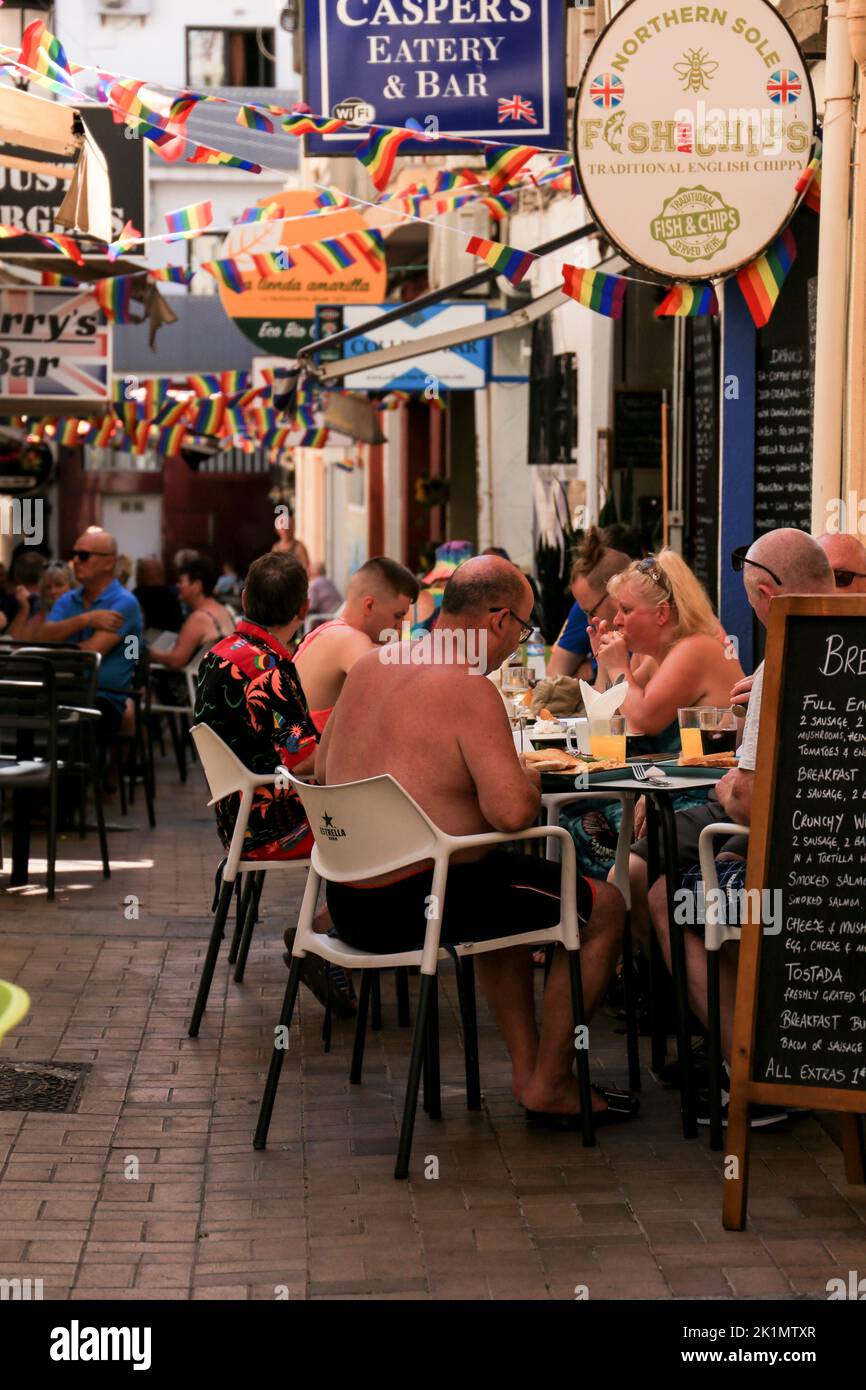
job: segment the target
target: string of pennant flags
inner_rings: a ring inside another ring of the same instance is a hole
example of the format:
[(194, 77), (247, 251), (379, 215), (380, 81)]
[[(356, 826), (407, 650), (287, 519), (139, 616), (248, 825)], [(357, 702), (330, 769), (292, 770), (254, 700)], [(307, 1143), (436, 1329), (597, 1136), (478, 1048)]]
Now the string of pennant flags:
[[(436, 219), (471, 202), (480, 202), (497, 224), (514, 208), (520, 189), (532, 185), (577, 195), (579, 190), (574, 160), (569, 153), (424, 130), (415, 122), (407, 127), (371, 126), (354, 153), (368, 172), (379, 197), (374, 202), (324, 186), (309, 212), (285, 218), (276, 203), (244, 209), (234, 224), (320, 219), (348, 207), (382, 208), (405, 221), (424, 222), (465, 237), (465, 231)], [(212, 94), (182, 91), (171, 99), (142, 80), (70, 62), (59, 40), (38, 19), (25, 28), (20, 49), (0, 48), (0, 64), (68, 98), (91, 100), (74, 85), (77, 73), (96, 72), (98, 99), (112, 110), (114, 121), (130, 123), (165, 160), (236, 167), (256, 174), (269, 167), (191, 140), (184, 124), (200, 102), (237, 105), (237, 124), (265, 135), (329, 133), (352, 123), (312, 112), (303, 102), (289, 108), (232, 100)], [(308, 404), (299, 403), (293, 429), (267, 417), (268, 406), (235, 400), (214, 392), (218, 399), (191, 419), (188, 401), (167, 416), (135, 420), (136, 437), (158, 430), (160, 447), (177, 449), (186, 434), (226, 433), (245, 439), (252, 424), (259, 439), (269, 439), (273, 447), (322, 441), (323, 432)], [(400, 148), (409, 140), (456, 140), (481, 147), (487, 178), (482, 181), (473, 170), (438, 170), (431, 184), (418, 183), (389, 194), (388, 188)], [(762, 255), (735, 276), (757, 327), (766, 324), (797, 254), (793, 233), (789, 226)], [(140, 277), (188, 285), (194, 272), (176, 265), (119, 275), (82, 285), (73, 278), (43, 272), (42, 284), (71, 283), (92, 294), (109, 322), (130, 322), (133, 282)], [(368, 229), (300, 244), (324, 271), (343, 269), (359, 261), (377, 270), (385, 261), (382, 232)], [(611, 318), (621, 318), (628, 277), (563, 264), (563, 292), (575, 302)], [(194, 238), (213, 224), (213, 206), (206, 200), (166, 214), (166, 233), (146, 237), (129, 223), (106, 251), (110, 261), (150, 242), (170, 243)], [(293, 266), (288, 251), (249, 253), (204, 262), (200, 268), (233, 293), (241, 294), (268, 275)], [(465, 250), (517, 286), (529, 273), (538, 255), (475, 235), (467, 241)], [(713, 284), (676, 283), (667, 288), (655, 314), (660, 318), (718, 314), (718, 299)], [(820, 212), (821, 146), (794, 186), (800, 201)], [(37, 239), (83, 267), (82, 251), (73, 237), (55, 233)], [(541, 153), (551, 161), (543, 173), (532, 173), (527, 166)], [(0, 225), (0, 240), (28, 234), (24, 229)], [(108, 428), (101, 419), (87, 425), (96, 437)], [(420, 215), (429, 201), (436, 217)], [(391, 393), (390, 408), (399, 403), (399, 393)], [(110, 437), (118, 432), (115, 416)]]

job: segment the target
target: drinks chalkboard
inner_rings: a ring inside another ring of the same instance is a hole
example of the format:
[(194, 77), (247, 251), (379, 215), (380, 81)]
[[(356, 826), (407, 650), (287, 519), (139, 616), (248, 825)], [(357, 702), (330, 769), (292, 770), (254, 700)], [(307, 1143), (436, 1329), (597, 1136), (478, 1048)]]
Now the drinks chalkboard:
[(613, 451), (614, 467), (627, 469), (662, 468), (662, 412), (663, 394), (661, 390), (640, 390), (622, 389), (615, 392)]
[(718, 322), (707, 318), (692, 320), (692, 432), (693, 482), (686, 536), (692, 568), (707, 590), (715, 606), (718, 596), (719, 494), (719, 381)]
[(811, 529), (812, 405), (814, 391), (815, 279), (817, 272), (818, 219), (808, 208), (800, 210), (792, 224), (798, 254), (767, 325), (756, 334), (755, 456), (754, 473), (755, 535), (780, 527)]
[(740, 1160), (725, 1197), (725, 1224), (740, 1229), (745, 1218), (749, 1102), (866, 1113), (866, 678), (866, 597), (785, 597), (774, 601), (770, 612), (746, 888), (748, 922), (743, 928), (738, 976), (729, 1118), (729, 1152)]

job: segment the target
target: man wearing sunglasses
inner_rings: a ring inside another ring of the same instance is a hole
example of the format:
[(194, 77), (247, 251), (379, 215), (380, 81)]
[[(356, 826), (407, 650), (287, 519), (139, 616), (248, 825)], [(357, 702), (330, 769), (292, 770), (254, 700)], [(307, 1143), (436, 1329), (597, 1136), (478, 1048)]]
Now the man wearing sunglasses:
[[(116, 580), (117, 546), (115, 538), (105, 530), (93, 526), (76, 541), (71, 554), (77, 587), (58, 598), (39, 633), (39, 641), (76, 642), (81, 649), (100, 652), (101, 658), (97, 676), (96, 704), (102, 715), (99, 726), (99, 741), (103, 754), (108, 743), (119, 730), (126, 706), (142, 635), (142, 617), (138, 601)], [(124, 639), (131, 636), (138, 640), (130, 646)]]
[[(787, 594), (823, 595), (837, 593), (832, 567), (820, 544), (803, 531), (787, 527), (761, 536), (753, 545), (738, 548), (731, 556), (733, 569), (742, 574), (748, 600), (762, 626), (767, 627), (772, 600)], [(701, 878), (697, 848), (700, 831), (710, 823), (728, 821), (745, 826), (750, 824), (758, 738), (763, 672), (763, 661), (755, 671), (739, 753), (739, 766), (722, 776), (706, 804), (680, 812), (676, 817), (680, 882), (683, 890), (696, 895)], [(687, 980), (690, 1005), (705, 1027), (708, 1023), (706, 954), (703, 925), (699, 920), (695, 898), (685, 934)], [(728, 941), (720, 953), (720, 1003), (722, 1047), (726, 1061), (731, 1055), (737, 960), (737, 944)], [(748, 838), (737, 836), (717, 841), (717, 866), (720, 889), (732, 895), (744, 886)], [(670, 933), (664, 876), (649, 891), (649, 911), (666, 959), (670, 964)], [(752, 1126), (774, 1123), (786, 1117), (784, 1111), (753, 1108)], [(701, 1103), (698, 1116), (699, 1123), (709, 1123), (709, 1108)], [(633, 898), (637, 881), (632, 873)]]
[(837, 594), (866, 594), (866, 547), (853, 535), (842, 533), (825, 533), (817, 538), (828, 559), (833, 571)]

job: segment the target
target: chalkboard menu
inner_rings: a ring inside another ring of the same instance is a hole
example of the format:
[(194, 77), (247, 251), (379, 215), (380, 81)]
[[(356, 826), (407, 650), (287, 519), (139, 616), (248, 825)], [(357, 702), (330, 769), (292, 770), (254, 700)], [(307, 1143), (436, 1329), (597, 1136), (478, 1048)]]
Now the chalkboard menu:
[(662, 469), (662, 410), (663, 394), (661, 390), (638, 390), (622, 389), (615, 393), (614, 416), (613, 459), (615, 468), (630, 469)]
[(756, 334), (756, 387), (754, 497), (756, 535), (782, 526), (811, 530), (812, 425), (814, 382), (815, 289), (819, 219), (806, 207), (796, 215), (792, 225), (798, 254), (766, 327)]
[(716, 319), (707, 318), (692, 320), (692, 426), (693, 486), (686, 540), (689, 546), (692, 568), (707, 590), (715, 606), (718, 596), (719, 493), (719, 438), (718, 327)]
[(846, 597), (786, 597), (771, 604), (746, 883), (747, 919), (743, 927), (738, 975), (728, 1139), (729, 1152), (740, 1155), (744, 1171), (725, 1198), (725, 1225), (742, 1228), (749, 1136), (745, 1107), (752, 1102), (846, 1112), (866, 1112), (866, 687), (866, 595)]

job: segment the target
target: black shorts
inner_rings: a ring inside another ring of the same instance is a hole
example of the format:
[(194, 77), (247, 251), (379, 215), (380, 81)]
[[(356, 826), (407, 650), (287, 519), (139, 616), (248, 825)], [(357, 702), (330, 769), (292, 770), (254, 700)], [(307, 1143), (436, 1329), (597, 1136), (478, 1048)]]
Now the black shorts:
[[(479, 862), (454, 864), (449, 870), (440, 940), (444, 944), (469, 943), (532, 930), (550, 929), (560, 921), (560, 864), (534, 857), (495, 849)], [(433, 874), (432, 868), (386, 886), (367, 888), (329, 882), (326, 886), (327, 906), (341, 940), (365, 952), (391, 954), (417, 949), (423, 945)], [(587, 921), (593, 909), (593, 891), (590, 880), (577, 876), (577, 910), (580, 920)]]
[[(677, 813), (675, 817), (679, 873), (684, 873), (699, 861), (699, 837), (702, 830), (710, 824), (730, 821), (730, 816), (712, 794), (705, 803), (695, 805)], [(748, 852), (748, 836), (733, 836), (726, 839), (716, 838), (714, 845), (714, 854), (729, 853), (745, 857)], [(648, 842), (645, 836), (634, 843), (630, 852), (646, 861), (648, 857)], [(660, 869), (664, 864), (664, 841), (659, 835), (659, 855)]]

